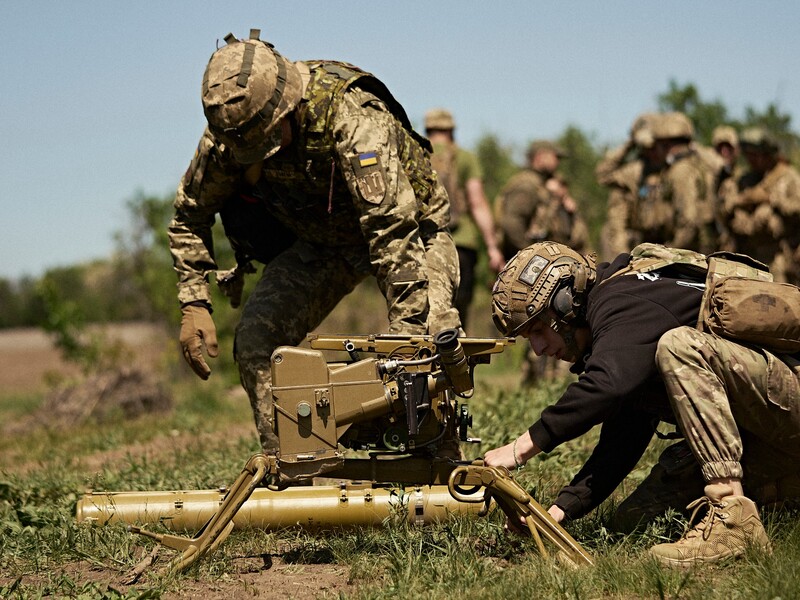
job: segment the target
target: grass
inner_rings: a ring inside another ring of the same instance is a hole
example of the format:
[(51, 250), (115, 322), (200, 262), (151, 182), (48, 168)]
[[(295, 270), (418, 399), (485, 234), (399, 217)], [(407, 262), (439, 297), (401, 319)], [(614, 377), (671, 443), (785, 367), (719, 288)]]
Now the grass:
[[(359, 528), (321, 533), (292, 529), (278, 532), (236, 531), (218, 550), (181, 575), (169, 576), (155, 569), (131, 587), (109, 583), (108, 573), (125, 574), (153, 546), (149, 541), (133, 537), (120, 525), (98, 527), (75, 523), (75, 503), (82, 490), (210, 489), (232, 481), (257, 444), (254, 434), (219, 435), (234, 425), (249, 426), (251, 416), (245, 398), (230, 399), (219, 384), (187, 381), (176, 382), (177, 408), (169, 415), (126, 422), (86, 425), (71, 431), (35, 431), (0, 441), (0, 598), (151, 598), (180, 596), (187, 589), (210, 591), (241, 572), (244, 559), (257, 562), (277, 557), (301, 578), (307, 565), (329, 565), (342, 570), (347, 592), (320, 590), (320, 596), (359, 599), (423, 597), (428, 600), (462, 597), (487, 599), (528, 598), (796, 598), (800, 580), (796, 565), (800, 550), (800, 521), (794, 513), (764, 516), (774, 547), (772, 556), (755, 553), (733, 563), (682, 572), (663, 568), (647, 557), (646, 549), (681, 530), (682, 520), (671, 516), (650, 523), (645, 531), (635, 535), (614, 535), (605, 527), (610, 510), (647, 473), (661, 446), (655, 444), (613, 499), (590, 516), (568, 525), (569, 530), (595, 558), (595, 567), (574, 569), (540, 557), (533, 542), (504, 532), (504, 515), (495, 512), (484, 518), (456, 516), (435, 525), (417, 527), (400, 518), (389, 518), (383, 528)], [(476, 371), (477, 391), (469, 405), (475, 421), (473, 434), (483, 439), (483, 445), (466, 449), (473, 456), (513, 438), (562, 392), (569, 380), (555, 380), (527, 390), (516, 389), (521, 350), (516, 347)], [(590, 453), (598, 432), (594, 431), (529, 464), (517, 478), (546, 507)], [(128, 449), (143, 442), (160, 443), (161, 452), (136, 453)], [(240, 593), (254, 595), (264, 591), (244, 581)], [(28, 398), (15, 414), (34, 409), (37, 403)], [(9, 414), (3, 407), (15, 399), (0, 398), (0, 414)], [(108, 461), (91, 462), (108, 453)]]

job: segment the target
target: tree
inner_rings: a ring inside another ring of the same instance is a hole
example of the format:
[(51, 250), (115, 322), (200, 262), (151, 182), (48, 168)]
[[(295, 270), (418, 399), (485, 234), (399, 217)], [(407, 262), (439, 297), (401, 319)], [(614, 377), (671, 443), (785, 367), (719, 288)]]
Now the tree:
[(567, 156), (561, 160), (559, 170), (566, 179), (571, 193), (580, 206), (581, 212), (589, 227), (594, 246), (598, 248), (599, 236), (605, 217), (606, 193), (597, 181), (593, 171), (600, 158), (600, 153), (595, 148), (590, 138), (576, 126), (569, 125), (558, 139), (558, 143), (565, 151)]
[(481, 137), (476, 145), (475, 152), (482, 169), (484, 178), (484, 191), (491, 204), (506, 181), (519, 169), (512, 158), (512, 148), (502, 145), (497, 137), (493, 134), (486, 134)]
[(729, 123), (728, 109), (720, 100), (704, 101), (700, 96), (698, 88), (692, 82), (681, 87), (673, 78), (669, 83), (669, 89), (657, 97), (659, 109), (663, 111), (676, 111), (685, 113), (694, 123), (697, 140), (704, 144), (710, 144), (714, 128), (719, 125)]
[(744, 114), (740, 119), (730, 116), (727, 108), (721, 100), (706, 101), (702, 99), (698, 89), (692, 82), (681, 86), (674, 79), (669, 81), (669, 90), (657, 96), (658, 106), (662, 111), (679, 111), (685, 113), (694, 123), (697, 140), (705, 144), (710, 144), (713, 131), (717, 125), (728, 124), (740, 131), (747, 127), (756, 126), (763, 127), (772, 133), (781, 143), (788, 157), (797, 164), (800, 160), (800, 136), (791, 129), (791, 115), (780, 110), (776, 103), (771, 103), (763, 110), (759, 110), (750, 105), (746, 106)]

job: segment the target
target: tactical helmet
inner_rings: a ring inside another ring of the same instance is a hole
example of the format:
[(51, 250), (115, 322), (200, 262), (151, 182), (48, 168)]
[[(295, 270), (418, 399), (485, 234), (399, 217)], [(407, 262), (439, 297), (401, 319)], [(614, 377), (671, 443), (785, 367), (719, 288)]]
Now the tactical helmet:
[(740, 136), (740, 144), (743, 149), (750, 149), (767, 153), (778, 153), (780, 150), (780, 145), (775, 137), (768, 131), (764, 128), (760, 127), (751, 127), (744, 130)]
[(712, 146), (715, 148), (721, 144), (726, 143), (732, 147), (737, 148), (739, 143), (738, 140), (738, 136), (736, 131), (733, 127), (726, 125), (720, 125), (713, 130), (712, 137)]
[(548, 325), (558, 332), (562, 326), (571, 324), (577, 317), (584, 318), (586, 296), (597, 278), (594, 254), (584, 256), (565, 245), (550, 241), (535, 243), (518, 252), (499, 274), (493, 288), (492, 297), (493, 320), (499, 331), (505, 336), (516, 336), (548, 309), (552, 309), (556, 318)]
[(447, 109), (441, 108), (435, 108), (428, 111), (425, 115), (425, 121), (424, 126), (426, 130), (451, 130), (455, 129), (455, 123), (451, 113)]
[(652, 123), (656, 117), (656, 113), (642, 113), (636, 118), (631, 127), (630, 134), (630, 138), (638, 148), (651, 148), (654, 143), (654, 138), (652, 130)]
[(204, 111), (210, 131), (224, 144), (231, 147), (235, 159), (244, 164), (254, 163), (273, 154), (280, 148), (281, 128), (276, 126), (302, 99), (303, 87), (300, 73), (295, 64), (282, 57), (271, 45), (259, 39), (260, 30), (252, 29), (248, 40), (239, 40), (229, 33), (225, 38), (227, 45), (217, 50), (211, 57), (206, 68), (202, 85), (202, 99)]
[(678, 112), (670, 112), (656, 115), (652, 124), (652, 131), (654, 139), (684, 139), (691, 140), (694, 136), (694, 128), (692, 122), (684, 113)]

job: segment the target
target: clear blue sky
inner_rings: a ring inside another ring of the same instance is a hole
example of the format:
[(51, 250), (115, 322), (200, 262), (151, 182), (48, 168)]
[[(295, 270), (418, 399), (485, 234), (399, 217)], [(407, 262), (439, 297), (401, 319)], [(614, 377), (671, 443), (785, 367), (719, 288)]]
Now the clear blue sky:
[(668, 3), (639, 0), (588, 2), (518, 0), (493, 2), (416, 0), (363, 2), (319, 1), (92, 1), (58, 2), (3, 2), (0, 30), (3, 51), (0, 63), (0, 224), (0, 277), (39, 276), (48, 268), (108, 256), (114, 250), (114, 233), (127, 227), (126, 202), (139, 192), (161, 196), (171, 194), (191, 157), (204, 124), (199, 95), (201, 76), (216, 43), (230, 31), (243, 38), (254, 26), (286, 56), (292, 60), (326, 58), (349, 61), (375, 73), (389, 86), (418, 126), (427, 107), (447, 106), (456, 114), (458, 140), (468, 148), (484, 133), (493, 133), (518, 150), (533, 138), (556, 136), (573, 123), (602, 143), (621, 142), (635, 114), (655, 107), (657, 94), (666, 91), (670, 79), (697, 85), (704, 99), (721, 99), (737, 118), (747, 105), (763, 110), (771, 101), (800, 121), (800, 2), (674, 0)]

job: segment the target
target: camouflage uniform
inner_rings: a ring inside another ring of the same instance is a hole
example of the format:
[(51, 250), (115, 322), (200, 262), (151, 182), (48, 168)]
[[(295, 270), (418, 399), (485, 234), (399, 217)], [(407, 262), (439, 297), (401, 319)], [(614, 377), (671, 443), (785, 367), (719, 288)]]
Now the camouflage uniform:
[[(243, 384), (249, 395), (264, 451), (275, 451), (278, 442), (272, 430), (272, 400), (269, 388), (270, 354), (279, 345), (299, 343), (365, 276), (374, 275), (387, 302), (390, 333), (421, 334), (459, 326), (458, 312), (452, 306), (458, 278), (455, 248), (447, 228), (449, 206), (447, 196), (431, 167), (426, 141), (413, 132), (402, 109), (376, 78), (350, 65), (329, 61), (295, 63), (306, 76), (305, 92), (297, 108), (291, 113), (292, 143), (255, 166), (238, 164), (229, 148), (206, 129), (194, 158), (177, 191), (174, 216), (169, 229), (171, 251), (178, 276), (180, 303), (211, 302), (206, 277), (216, 269), (210, 233), (216, 215), (244, 195), (265, 207), (269, 215), (291, 234), (295, 241), (266, 264), (261, 277), (245, 306), (237, 329), (234, 351)], [(269, 241), (275, 232), (265, 229), (263, 236)]]
[[(589, 228), (575, 206), (571, 206), (558, 194), (547, 188), (553, 182), (565, 186), (554, 174), (539, 172), (530, 168), (513, 175), (501, 192), (501, 202), (502, 210), (500, 224), (503, 230), (503, 254), (509, 259), (520, 250), (534, 242), (547, 240), (567, 245), (579, 252), (589, 252)], [(547, 356), (536, 356), (532, 349), (528, 348), (523, 368), (522, 383), (526, 385), (567, 373), (567, 364)], [(561, 150), (555, 145), (540, 141), (531, 145), (531, 154), (541, 146), (561, 154)]]
[(641, 235), (633, 229), (634, 221), (633, 216), (638, 200), (640, 184), (644, 179), (644, 172), (647, 167), (643, 159), (636, 159), (625, 164), (606, 176), (598, 175), (598, 181), (609, 188), (606, 212), (606, 219), (603, 229), (603, 257), (612, 258), (624, 252), (628, 252), (636, 245), (641, 242)]
[(775, 355), (763, 349), (747, 346), (688, 327), (679, 327), (664, 334), (659, 341), (656, 358), (677, 420), (706, 480), (717, 478), (744, 478), (743, 483), (756, 498), (763, 501), (763, 491), (772, 483), (795, 473), (800, 451), (800, 360), (794, 355)]
[[(604, 230), (604, 254), (610, 258), (644, 241), (706, 252), (715, 251), (718, 241), (716, 218), (715, 181), (716, 173), (721, 164), (712, 154), (712, 150), (692, 144), (693, 127), (687, 117), (679, 113), (649, 114), (644, 132), (649, 134), (645, 144), (641, 145), (643, 157), (613, 170), (613, 154), (598, 165), (596, 171), (599, 182), (611, 188), (608, 200), (606, 224)], [(657, 149), (669, 145), (668, 153), (660, 155)]]
[(715, 249), (716, 240), (712, 233), (714, 228), (713, 174), (701, 157), (687, 145), (675, 153), (672, 160), (663, 171), (645, 173), (640, 184), (638, 201), (631, 222), (641, 240), (673, 247), (709, 251)]
[(548, 203), (551, 195), (546, 186), (547, 180), (552, 174), (538, 172), (530, 168), (526, 168), (512, 176), (500, 192), (498, 200), (498, 225), (502, 233), (502, 252), (508, 261), (516, 252), (525, 247), (533, 241), (530, 237), (531, 230), (538, 207)]
[(731, 233), (733, 250), (747, 254), (769, 265), (775, 280), (796, 284), (800, 283), (800, 216), (800, 173), (788, 164), (780, 160), (775, 167), (762, 176), (750, 171), (738, 179), (736, 190), (729, 186), (723, 190), (723, 213)]
[(620, 146), (609, 150), (595, 167), (595, 175), (599, 184), (609, 189), (606, 207), (606, 218), (601, 235), (602, 245), (602, 256), (609, 260), (631, 249), (642, 241), (641, 235), (633, 229), (635, 212), (640, 190), (647, 175), (656, 171), (648, 159), (648, 154), (654, 143), (651, 124), (656, 116), (652, 113), (643, 113), (637, 117), (631, 127), (628, 141)]

